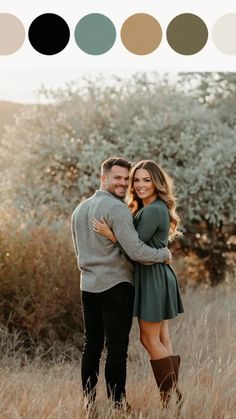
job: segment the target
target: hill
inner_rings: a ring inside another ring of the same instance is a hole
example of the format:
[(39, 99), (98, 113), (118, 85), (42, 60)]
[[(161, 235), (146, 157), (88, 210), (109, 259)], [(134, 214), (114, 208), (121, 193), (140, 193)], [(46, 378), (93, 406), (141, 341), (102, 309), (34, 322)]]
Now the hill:
[(26, 105), (19, 103), (12, 102), (6, 101), (0, 101), (0, 135), (3, 133), (5, 126), (11, 124), (14, 120), (15, 115), (21, 111), (23, 107), (27, 106), (31, 106), (30, 105)]

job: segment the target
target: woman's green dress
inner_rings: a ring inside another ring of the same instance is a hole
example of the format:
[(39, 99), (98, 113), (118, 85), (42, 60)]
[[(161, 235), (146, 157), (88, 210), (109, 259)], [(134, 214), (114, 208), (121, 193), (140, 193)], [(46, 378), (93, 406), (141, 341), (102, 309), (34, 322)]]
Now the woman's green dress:
[[(173, 269), (168, 265), (162, 263), (158, 263), (150, 265), (145, 265), (135, 262), (135, 283), (134, 316), (140, 319), (152, 322), (158, 322), (162, 320), (173, 318), (184, 311), (180, 295), (177, 279)], [(151, 247), (160, 248), (167, 246), (169, 234), (170, 224), (169, 212), (166, 203), (159, 198), (150, 204), (140, 209), (134, 218), (134, 224), (141, 240)]]

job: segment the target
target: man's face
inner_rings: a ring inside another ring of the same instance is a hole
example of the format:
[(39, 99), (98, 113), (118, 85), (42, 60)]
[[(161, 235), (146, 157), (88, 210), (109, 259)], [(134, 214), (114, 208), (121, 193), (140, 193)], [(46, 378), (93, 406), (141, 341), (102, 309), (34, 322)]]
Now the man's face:
[(127, 168), (116, 165), (114, 165), (111, 170), (107, 173), (102, 175), (102, 184), (105, 189), (106, 190), (115, 196), (121, 199), (125, 197), (126, 192), (129, 185), (129, 172)]

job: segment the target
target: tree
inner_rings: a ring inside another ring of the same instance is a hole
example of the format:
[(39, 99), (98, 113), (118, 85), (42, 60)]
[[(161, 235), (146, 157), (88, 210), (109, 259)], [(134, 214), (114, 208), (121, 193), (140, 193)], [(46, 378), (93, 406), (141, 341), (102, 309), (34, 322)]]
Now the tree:
[(1, 145), (1, 157), (4, 170), (2, 179), (8, 179), (8, 185), (3, 188), (7, 197), (11, 193), (12, 201), (25, 210), (30, 209), (36, 211), (38, 218), (40, 208), (47, 209), (56, 216), (68, 216), (79, 201), (90, 195), (99, 184), (99, 168), (101, 161), (111, 155), (124, 155), (133, 161), (151, 157), (158, 162), (174, 177), (185, 234), (180, 246), (188, 252), (191, 248), (199, 256), (204, 256), (204, 263), (210, 271), (211, 279), (214, 283), (224, 278), (225, 266), (225, 253), (232, 249), (227, 243), (229, 235), (233, 233), (233, 224), (235, 220), (236, 148), (235, 128), (220, 118), (218, 106), (211, 106), (204, 100), (199, 100), (199, 94), (161, 80), (155, 73), (149, 76), (143, 74), (133, 76), (128, 81), (118, 80), (106, 85), (103, 80), (87, 80), (79, 86), (73, 83), (63, 89), (43, 92), (48, 101), (48, 105), (37, 105), (22, 113), (15, 125), (11, 126), (6, 133)]

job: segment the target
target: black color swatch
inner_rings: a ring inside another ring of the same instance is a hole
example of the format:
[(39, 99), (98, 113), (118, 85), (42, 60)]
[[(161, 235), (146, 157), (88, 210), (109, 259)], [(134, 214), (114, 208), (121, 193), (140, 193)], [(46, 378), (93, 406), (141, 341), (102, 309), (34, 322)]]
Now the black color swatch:
[(51, 13), (47, 13), (39, 16), (32, 22), (29, 28), (28, 34), (29, 40), (34, 49), (40, 53), (46, 55), (52, 55), (56, 54), (60, 52), (65, 48), (69, 41), (70, 36), (70, 32), (69, 28), (67, 24), (63, 18), (56, 14)]

